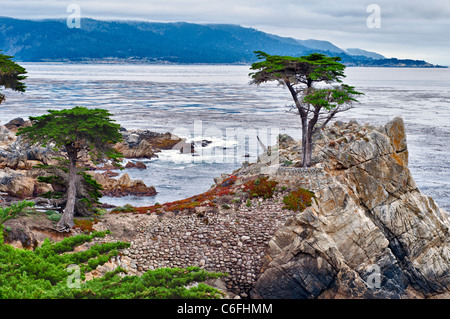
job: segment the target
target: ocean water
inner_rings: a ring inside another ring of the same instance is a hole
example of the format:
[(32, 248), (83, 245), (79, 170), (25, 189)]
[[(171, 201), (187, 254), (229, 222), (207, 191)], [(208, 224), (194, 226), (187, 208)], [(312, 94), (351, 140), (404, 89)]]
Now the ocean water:
[[(148, 129), (160, 132), (171, 132), (198, 143), (196, 156), (181, 153), (176, 150), (165, 151), (159, 154), (159, 158), (142, 161), (148, 166), (147, 170), (124, 170), (131, 178), (142, 179), (145, 183), (156, 187), (158, 195), (154, 197), (103, 198), (102, 201), (117, 205), (128, 203), (141, 206), (167, 202), (188, 197), (206, 191), (213, 183), (213, 178), (225, 173), (230, 173), (245, 161), (254, 161), (262, 149), (255, 136), (265, 145), (270, 145), (279, 133), (285, 133), (297, 138), (301, 136), (299, 118), (287, 112), (292, 102), (288, 91), (277, 84), (250, 85), (249, 67), (240, 65), (174, 65), (21, 63), (28, 70), (27, 93), (5, 92), (8, 98), (0, 106), (0, 123), (4, 124), (14, 118), (41, 115), (49, 109), (61, 109), (76, 106), (98, 107), (108, 109), (115, 120), (127, 129)], [(353, 119), (361, 123), (382, 125), (396, 116), (400, 116), (405, 120), (410, 156), (410, 168), (417, 184), (423, 193), (433, 197), (442, 208), (450, 211), (450, 97), (450, 69), (384, 68), (347, 68), (345, 81), (364, 94), (352, 110), (338, 115), (335, 120), (347, 121)], [(201, 147), (201, 140), (212, 141), (205, 147)]]

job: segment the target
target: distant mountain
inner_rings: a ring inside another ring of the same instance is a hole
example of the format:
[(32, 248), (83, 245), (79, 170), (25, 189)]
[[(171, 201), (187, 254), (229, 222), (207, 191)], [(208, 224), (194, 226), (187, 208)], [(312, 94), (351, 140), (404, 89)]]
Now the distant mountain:
[(345, 53), (345, 51), (336, 46), (330, 42), (328, 41), (309, 39), (307, 40), (297, 40), (299, 43), (309, 48), (324, 51), (326, 51), (338, 53)]
[(373, 52), (361, 49), (355, 48), (349, 48), (345, 50), (347, 53), (353, 56), (363, 56), (368, 57), (374, 59), (384, 59), (386, 58), (382, 55), (375, 52)]
[[(345, 64), (352, 66), (397, 66), (395, 60), (376, 60), (366, 54), (353, 55), (327, 41), (313, 40), (301, 40), (274, 35), (237, 25), (217, 24), (197, 24), (181, 22), (173, 23), (162, 23), (131, 21), (101, 21), (85, 18), (81, 20), (81, 28), (68, 28), (65, 20), (23, 20), (4, 17), (0, 17), (0, 49), (3, 53), (15, 56), (15, 60), (25, 62), (54, 61), (95, 62), (136, 62), (159, 63), (235, 63), (246, 64), (254, 62), (256, 58), (254, 51), (261, 50), (273, 55), (282, 55), (299, 56), (317, 52), (333, 56), (340, 56)], [(408, 60), (404, 66), (432, 67), (432, 65), (424, 61)]]

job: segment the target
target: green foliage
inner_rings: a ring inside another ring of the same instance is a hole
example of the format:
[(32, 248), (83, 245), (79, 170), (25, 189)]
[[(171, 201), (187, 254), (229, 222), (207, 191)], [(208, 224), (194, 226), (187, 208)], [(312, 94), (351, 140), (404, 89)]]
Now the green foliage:
[(57, 213), (52, 213), (54, 214), (48, 215), (48, 219), (54, 222), (58, 222), (61, 218), (61, 214)]
[[(16, 63), (11, 60), (14, 57), (0, 54), (0, 87), (4, 87), (5, 89), (9, 89), (20, 92), (25, 92), (26, 86), (22, 81), (26, 79), (26, 76), (23, 75), (27, 73), (25, 69)], [(0, 94), (0, 104), (6, 97), (2, 94)]]
[(83, 182), (87, 185), (89, 198), (84, 198), (88, 203), (91, 208), (93, 203), (98, 203), (98, 201), (102, 196), (103, 195), (99, 192), (104, 189), (103, 188), (101, 184), (100, 184), (89, 174), (83, 171), (77, 173), (83, 177)]
[(198, 267), (190, 267), (185, 269), (175, 268), (171, 269), (167, 268), (163, 268), (147, 272), (140, 277), (134, 276), (129, 276), (122, 278), (118, 276), (113, 272), (106, 276), (94, 279), (86, 283), (81, 289), (74, 291), (70, 291), (72, 298), (107, 299), (216, 299), (221, 297), (222, 295), (218, 290), (201, 283), (197, 287), (193, 287), (189, 289), (185, 286), (195, 282), (201, 282), (208, 279), (222, 276), (222, 274), (217, 274), (209, 273)]
[(92, 157), (97, 158), (108, 157), (116, 160), (120, 158), (120, 154), (113, 150), (112, 146), (121, 140), (122, 136), (119, 131), (120, 125), (113, 123), (115, 121), (110, 118), (111, 114), (107, 110), (101, 109), (90, 109), (78, 106), (71, 109), (55, 110), (48, 110), (49, 114), (30, 118), (33, 125), (25, 128), (21, 128), (17, 134), (26, 137), (29, 141), (45, 145), (54, 143), (57, 148), (62, 149), (71, 146), (77, 148), (84, 148), (91, 151)]
[[(224, 274), (216, 273), (209, 273), (197, 267), (192, 267), (185, 269), (160, 269), (147, 272), (141, 276), (125, 276), (126, 271), (119, 267), (115, 270), (106, 273), (103, 277), (85, 281), (86, 273), (93, 270), (119, 254), (119, 250), (129, 247), (130, 244), (121, 242), (94, 244), (87, 250), (75, 252), (75, 248), (96, 238), (103, 238), (109, 232), (95, 232), (90, 235), (77, 235), (55, 243), (47, 239), (42, 245), (34, 250), (17, 249), (11, 246), (0, 243), (0, 299), (71, 299), (75, 298), (94, 299), (127, 299), (184, 298), (188, 299), (197, 298), (202, 299), (219, 298), (223, 295), (214, 288), (201, 284), (191, 289), (185, 287), (192, 282), (201, 282), (208, 279), (220, 277)], [(80, 273), (80, 286), (73, 288), (68, 284), (74, 278), (68, 266), (78, 265)]]
[(264, 61), (253, 63), (250, 70), (257, 70), (249, 75), (253, 78), (252, 83), (259, 84), (270, 81), (274, 81), (289, 82), (293, 84), (303, 83), (310, 87), (313, 82), (324, 82), (328, 83), (335, 82), (342, 82), (341, 78), (346, 76), (344, 74), (345, 65), (338, 62), (342, 59), (339, 57), (329, 57), (323, 54), (315, 53), (306, 56), (298, 57), (271, 55), (261, 51), (255, 51), (257, 58)]
[(354, 90), (354, 87), (343, 84), (332, 89), (328, 88), (314, 89), (313, 84), (316, 82), (324, 82), (329, 84), (334, 82), (341, 83), (344, 76), (345, 65), (338, 61), (342, 60), (338, 57), (329, 57), (323, 54), (314, 53), (307, 56), (297, 57), (269, 55), (260, 51), (256, 51), (258, 58), (265, 61), (253, 63), (251, 69), (256, 71), (250, 74), (253, 84), (259, 84), (270, 81), (278, 81), (283, 84), (290, 86), (299, 85), (306, 85), (307, 89), (303, 90), (298, 89), (293, 91), (295, 95), (303, 94), (303, 103), (312, 105), (317, 109), (324, 108), (329, 111), (339, 105), (352, 102), (357, 101), (353, 96), (363, 94)]
[(314, 193), (308, 190), (302, 188), (298, 188), (298, 189), (291, 192), (286, 196), (284, 197), (283, 202), (285, 205), (282, 209), (287, 209), (295, 211), (300, 211), (300, 212), (304, 210), (312, 204), (312, 200), (315, 196)]
[(364, 94), (354, 90), (354, 86), (344, 85), (344, 84), (337, 87), (331, 88), (327, 88), (315, 89), (311, 88), (308, 93), (303, 97), (303, 101), (305, 104), (309, 104), (317, 108), (323, 108), (329, 111), (336, 108), (341, 105), (353, 102), (358, 102), (353, 96)]
[(126, 204), (123, 206), (116, 207), (111, 210), (111, 213), (127, 213), (136, 212), (136, 208), (129, 204)]
[(2, 224), (7, 220), (15, 218), (28, 207), (33, 207), (35, 203), (28, 201), (25, 200), (20, 202), (10, 205), (12, 206), (6, 207), (4, 208), (0, 207), (0, 224)]

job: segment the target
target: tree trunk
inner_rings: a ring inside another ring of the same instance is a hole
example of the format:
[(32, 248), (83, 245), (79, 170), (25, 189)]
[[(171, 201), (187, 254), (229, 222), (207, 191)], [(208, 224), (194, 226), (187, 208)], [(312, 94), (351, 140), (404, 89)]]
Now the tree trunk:
[(309, 167), (311, 166), (312, 152), (312, 136), (309, 130), (307, 130), (307, 132), (305, 144), (303, 151), (304, 152), (303, 159), (303, 167)]
[(311, 145), (310, 140), (308, 136), (308, 131), (307, 118), (305, 117), (301, 117), (302, 131), (302, 167), (308, 167), (310, 166), (311, 158), (310, 152), (311, 148)]
[(74, 217), (74, 212), (76, 196), (76, 165), (78, 153), (77, 149), (72, 145), (67, 145), (66, 148), (68, 154), (69, 162), (69, 184), (67, 194), (68, 195), (66, 205), (60, 220), (57, 225), (57, 229), (61, 232), (64, 231), (69, 232), (74, 225), (73, 219)]
[(314, 129), (317, 123), (320, 111), (320, 107), (314, 109), (314, 114), (308, 124), (307, 119), (302, 117), (302, 152), (303, 150), (302, 159), (302, 167), (310, 167), (312, 160), (312, 151), (313, 145), (312, 140), (314, 132)]

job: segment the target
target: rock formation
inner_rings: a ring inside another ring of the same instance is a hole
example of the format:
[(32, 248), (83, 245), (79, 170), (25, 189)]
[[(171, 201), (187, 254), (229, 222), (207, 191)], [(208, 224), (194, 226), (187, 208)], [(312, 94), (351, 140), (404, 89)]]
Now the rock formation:
[[(38, 196), (52, 190), (51, 185), (40, 183), (36, 180), (37, 174), (34, 168), (38, 165), (59, 165), (55, 157), (64, 157), (65, 153), (57, 153), (50, 148), (27, 144), (21, 137), (17, 137), (16, 133), (20, 127), (25, 127), (32, 124), (28, 121), (18, 118), (0, 127), (0, 173), (0, 191), (10, 196), (22, 199)], [(125, 141), (116, 144), (115, 148), (123, 153), (125, 158), (150, 158), (157, 157), (156, 153), (164, 149), (170, 149), (183, 140), (169, 133), (157, 133), (146, 130), (128, 131), (123, 128), (122, 133)], [(97, 180), (101, 185), (104, 181), (103, 195), (114, 196), (124, 196), (128, 195), (143, 196), (154, 196), (156, 192), (155, 188), (151, 186), (147, 187), (141, 180), (132, 181), (126, 173), (119, 181), (97, 173)], [(86, 151), (80, 160), (80, 165), (95, 171), (99, 167), (92, 163)], [(142, 162), (135, 163), (130, 162), (127, 168), (134, 167), (142, 169), (146, 168)], [(111, 165), (111, 169), (116, 168)]]
[[(450, 241), (448, 216), (431, 198), (422, 194), (415, 184), (408, 167), (408, 154), (405, 129), (402, 118), (396, 118), (383, 127), (360, 126), (356, 123), (337, 123), (321, 132), (321, 136), (316, 139), (315, 163), (316, 178), (302, 179), (293, 178), (288, 167), (278, 171), (273, 178), (277, 179), (290, 178), (290, 182), (313, 190), (316, 198), (313, 205), (289, 220), (284, 227), (280, 228), (269, 242), (262, 273), (257, 280), (251, 293), (252, 298), (278, 298), (282, 299), (313, 298), (442, 298), (450, 296)], [(293, 149), (298, 149), (298, 143), (288, 140), (279, 152), (282, 160), (295, 163), (299, 156)]]
[(152, 158), (157, 157), (157, 153), (163, 150), (171, 149), (181, 142), (182, 142), (182, 139), (170, 133), (158, 133), (147, 130), (137, 130), (133, 131), (123, 131), (123, 141), (115, 145), (116, 150), (122, 153), (125, 158), (135, 159), (140, 158)]
[(10, 196), (22, 199), (38, 196), (42, 194), (53, 190), (52, 186), (45, 183), (41, 183), (37, 181), (35, 176), (29, 171), (17, 170), (13, 170), (9, 168), (5, 168), (0, 170), (0, 192), (4, 193)]
[(92, 176), (98, 183), (102, 185), (103, 189), (101, 192), (103, 196), (120, 197), (129, 195), (136, 196), (155, 196), (157, 193), (153, 186), (146, 186), (142, 180), (131, 180), (127, 173), (123, 174), (120, 178), (116, 179), (108, 177), (108, 174), (104, 174), (89, 172)]

